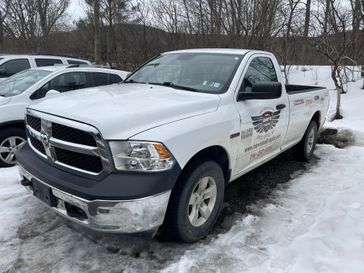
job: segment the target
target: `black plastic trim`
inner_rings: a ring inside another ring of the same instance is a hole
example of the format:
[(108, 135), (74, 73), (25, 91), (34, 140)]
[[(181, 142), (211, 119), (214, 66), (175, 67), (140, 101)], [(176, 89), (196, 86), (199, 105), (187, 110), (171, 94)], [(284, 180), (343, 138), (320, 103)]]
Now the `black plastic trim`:
[(297, 85), (290, 85), (286, 84), (286, 91), (288, 95), (302, 93), (311, 92), (316, 91), (321, 89), (325, 89), (325, 87), (315, 86)]
[(28, 144), (25, 144), (16, 155), (18, 163), (22, 167), (33, 176), (49, 185), (66, 192), (88, 200), (128, 200), (142, 198), (165, 192), (173, 188), (181, 171), (180, 166), (175, 162), (173, 168), (167, 171), (143, 173), (119, 172), (112, 172), (100, 179), (94, 178), (88, 178), (65, 171), (55, 167), (32, 151)]
[(8, 121), (1, 123), (0, 124), (0, 130), (1, 128), (1, 127), (5, 127), (10, 125), (19, 126), (23, 126), (25, 129), (25, 121), (23, 120), (11, 120), (13, 121)]

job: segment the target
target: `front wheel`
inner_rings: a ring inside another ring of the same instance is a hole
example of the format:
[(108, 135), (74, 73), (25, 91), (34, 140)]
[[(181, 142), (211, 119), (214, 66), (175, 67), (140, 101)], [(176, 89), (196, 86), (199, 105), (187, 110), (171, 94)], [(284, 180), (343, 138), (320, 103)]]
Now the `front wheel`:
[(24, 130), (19, 128), (6, 128), (8, 129), (4, 129), (0, 130), (0, 167), (10, 167), (16, 164), (16, 159), (15, 154), (26, 141), (26, 138)]
[(309, 125), (301, 141), (293, 147), (293, 154), (295, 158), (301, 161), (308, 161), (312, 156), (316, 145), (318, 132), (318, 127), (316, 122), (312, 120)]
[(176, 186), (172, 193), (165, 221), (163, 227), (162, 236), (170, 240), (176, 240), (191, 243), (203, 238), (209, 233), (218, 218), (223, 202), (225, 186), (224, 176), (221, 168), (215, 161), (208, 161), (197, 166), (193, 167), (184, 174)]

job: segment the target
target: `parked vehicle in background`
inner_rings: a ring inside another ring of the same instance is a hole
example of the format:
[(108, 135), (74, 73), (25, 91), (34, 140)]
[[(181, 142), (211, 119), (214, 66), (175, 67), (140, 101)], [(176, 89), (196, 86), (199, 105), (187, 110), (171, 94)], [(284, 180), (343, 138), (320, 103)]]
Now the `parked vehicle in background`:
[(5, 54), (0, 56), (0, 81), (1, 81), (19, 72), (27, 69), (46, 66), (59, 65), (70, 65), (74, 64), (91, 65), (89, 61), (77, 58), (61, 56), (47, 55), (21, 55)]
[(128, 72), (118, 70), (79, 65), (62, 66), (50, 66), (26, 70), (14, 75), (0, 83), (0, 167), (9, 166), (16, 164), (15, 153), (26, 140), (24, 128), (24, 117), (26, 107), (30, 104), (53, 94), (62, 93), (84, 88), (119, 83), (127, 76)]
[[(294, 155), (301, 160), (307, 160), (313, 155), (318, 131), (324, 123), (328, 107), (328, 92), (325, 88), (314, 86), (285, 85), (276, 59), (273, 54), (261, 51), (225, 49), (197, 49), (163, 53), (145, 64), (126, 79), (123, 84), (74, 92), (66, 96), (61, 95), (29, 107), (26, 114), (26, 124), (28, 143), (16, 154), (23, 185), (32, 191), (35, 196), (64, 217), (94, 229), (110, 232), (130, 233), (149, 232), (154, 234), (162, 224), (161, 233), (168, 238), (192, 243), (206, 236), (215, 223), (223, 204), (225, 187), (232, 181), (288, 149), (293, 147)], [(77, 101), (85, 97), (81, 107)]]

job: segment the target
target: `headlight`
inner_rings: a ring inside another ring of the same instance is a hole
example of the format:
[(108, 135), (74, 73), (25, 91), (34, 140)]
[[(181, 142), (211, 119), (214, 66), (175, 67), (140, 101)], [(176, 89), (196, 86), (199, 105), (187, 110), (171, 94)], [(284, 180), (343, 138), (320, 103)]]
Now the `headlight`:
[(175, 161), (173, 157), (170, 152), (166, 149), (164, 145), (160, 143), (151, 142), (129, 141), (109, 141), (114, 163), (116, 169), (120, 170), (137, 171), (145, 171), (149, 172), (158, 171), (162, 171), (170, 169), (173, 165)]

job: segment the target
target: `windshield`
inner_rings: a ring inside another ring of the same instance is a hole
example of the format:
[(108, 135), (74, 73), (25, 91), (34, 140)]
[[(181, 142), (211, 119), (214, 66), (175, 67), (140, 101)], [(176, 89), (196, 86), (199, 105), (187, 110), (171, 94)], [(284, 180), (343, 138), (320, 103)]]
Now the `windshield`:
[(145, 83), (169, 86), (178, 89), (193, 91), (212, 93), (221, 93), (226, 91), (243, 57), (242, 55), (203, 53), (168, 53), (157, 57), (146, 64), (128, 78), (125, 82)]
[(0, 83), (0, 96), (8, 97), (18, 95), (22, 93), (28, 88), (46, 76), (51, 73), (51, 71), (43, 70), (26, 70), (12, 76), (5, 80), (1, 82)]

